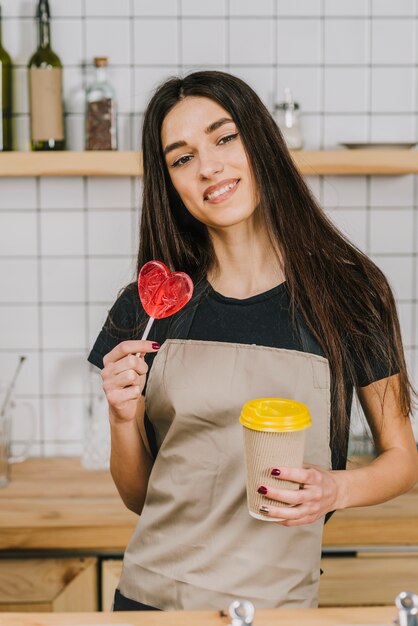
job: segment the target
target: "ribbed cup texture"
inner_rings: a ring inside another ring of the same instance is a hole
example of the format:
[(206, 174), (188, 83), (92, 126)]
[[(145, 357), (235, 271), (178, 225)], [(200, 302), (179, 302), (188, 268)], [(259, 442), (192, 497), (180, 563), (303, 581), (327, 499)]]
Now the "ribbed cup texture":
[[(265, 432), (244, 428), (244, 444), (247, 473), (247, 498), (249, 511), (259, 519), (263, 519), (260, 515), (259, 510), (260, 506), (290, 506), (257, 493), (259, 485), (295, 490), (299, 489), (299, 484), (272, 477), (271, 472), (272, 468), (291, 467), (302, 467), (306, 434), (306, 430), (283, 432)], [(268, 522), (272, 518), (265, 518)]]

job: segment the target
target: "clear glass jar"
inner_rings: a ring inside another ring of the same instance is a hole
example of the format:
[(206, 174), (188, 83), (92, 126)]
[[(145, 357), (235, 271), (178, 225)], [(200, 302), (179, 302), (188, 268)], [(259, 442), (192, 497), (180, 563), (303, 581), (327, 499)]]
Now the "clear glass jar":
[(94, 60), (96, 74), (94, 82), (90, 85), (86, 92), (86, 104), (85, 145), (85, 150), (117, 150), (117, 116), (116, 97), (115, 92), (108, 80), (107, 73), (108, 58), (104, 57), (95, 57)]
[(87, 469), (106, 469), (109, 467), (110, 455), (110, 429), (108, 413), (108, 404), (102, 386), (102, 380), (99, 371), (94, 366), (89, 366), (88, 373), (89, 399), (85, 409), (84, 422), (84, 438), (83, 442), (82, 465)]
[(284, 91), (285, 94), (284, 101), (275, 105), (274, 116), (277, 124), (280, 129), (289, 149), (296, 150), (303, 148), (303, 139), (300, 124), (300, 109), (298, 104), (293, 99), (290, 88), (286, 87)]

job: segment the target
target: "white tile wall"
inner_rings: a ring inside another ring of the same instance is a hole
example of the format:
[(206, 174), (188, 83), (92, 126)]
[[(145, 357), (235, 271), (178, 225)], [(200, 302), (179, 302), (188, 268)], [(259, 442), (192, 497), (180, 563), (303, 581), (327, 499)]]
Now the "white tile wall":
[(326, 16), (366, 16), (369, 11), (369, 3), (364, 0), (325, 0), (325, 5), (324, 7)]
[(294, 98), (300, 104), (300, 110), (304, 113), (320, 113), (322, 106), (322, 73), (320, 68), (294, 67), (283, 67), (279, 66), (277, 69), (276, 90), (276, 102), (283, 101), (284, 87), (290, 87)]
[[(171, 65), (175, 66), (179, 61), (179, 23), (177, 19), (136, 19), (134, 22), (134, 39), (133, 43), (134, 51), (134, 63), (140, 65)], [(154, 44), (158, 41), (158, 45)]]
[(86, 0), (85, 8), (86, 16), (109, 16), (113, 17), (128, 16), (130, 15), (130, 0), (119, 0), (116, 2), (113, 0)]
[[(274, 0), (264, 0), (261, 2), (253, 2), (253, 0), (230, 0), (229, 5), (231, 15), (260, 16), (273, 16), (274, 8), (275, 3)], [(187, 1), (191, 2), (194, 0), (189, 0)]]
[(370, 132), (369, 128), (370, 122), (369, 116), (365, 114), (352, 115), (344, 113), (336, 115), (328, 113), (324, 116), (323, 125), (323, 134), (322, 147), (326, 149), (334, 149), (344, 142), (364, 142), (368, 141)]
[(117, 212), (111, 211), (94, 211), (88, 213), (88, 251), (89, 255), (121, 255), (134, 254), (135, 252), (132, 246), (131, 233), (131, 212), (126, 210)]
[(39, 288), (38, 281), (38, 269), (36, 263), (29, 259), (10, 258), (12, 259), (0, 259), (0, 292), (4, 300), (8, 302), (19, 303), (32, 303), (36, 302)]
[[(270, 19), (256, 19), (252, 20), (244, 19), (234, 18), (230, 20), (229, 33), (229, 48), (230, 62), (234, 64), (253, 64), (270, 65), (274, 62), (273, 27), (273, 21)], [(250, 44), (254, 41), (258, 42), (256, 46)]]
[(15, 305), (10, 303), (15, 301), (6, 301), (6, 304), (0, 307), (0, 342), (1, 350), (17, 350), (22, 351), (38, 349), (40, 345), (39, 320), (39, 308), (34, 305)]
[(43, 212), (41, 215), (41, 229), (42, 253), (44, 257), (55, 256), (83, 256), (85, 249), (84, 222), (84, 214), (80, 211), (72, 212)]
[[(227, 7), (226, 4), (226, 0), (211, 0), (211, 2), (203, 2), (199, 3), (194, 0), (182, 0), (181, 7), (181, 16), (225, 16)], [(233, 13), (233, 0), (232, 1), (230, 7), (231, 13)], [(246, 6), (249, 3), (243, 2), (242, 4)], [(265, 4), (271, 3), (271, 0)], [(171, 3), (174, 5), (177, 3), (173, 2)]]
[(374, 15), (379, 16), (394, 16), (398, 15), (407, 16), (413, 16), (415, 9), (415, 4), (414, 0), (397, 0), (394, 2), (391, 0), (372, 0), (372, 11)]
[(396, 211), (389, 209), (378, 210), (373, 208), (370, 215), (370, 252), (373, 254), (382, 254), (386, 253), (401, 254), (413, 254), (414, 248), (414, 213), (413, 209), (399, 209)]
[(131, 257), (125, 257), (121, 258), (93, 258), (88, 260), (88, 283), (89, 287), (88, 296), (89, 301), (107, 303), (115, 300), (118, 293), (122, 286), (127, 284), (133, 280), (135, 263)]
[(42, 311), (41, 329), (42, 337), (42, 345), (45, 350), (54, 349), (64, 350), (70, 347), (77, 350), (81, 350), (85, 349), (85, 340), (86, 336), (85, 323), (85, 309), (83, 305), (72, 304), (68, 302), (60, 305), (43, 304)]
[(131, 51), (131, 35), (130, 20), (121, 18), (104, 19), (98, 18), (86, 18), (86, 34), (85, 43), (86, 47), (85, 52), (87, 61), (92, 62), (94, 56), (107, 56), (109, 60), (109, 64), (116, 65), (127, 65), (132, 62)]
[(315, 65), (319, 65), (324, 60), (321, 58), (322, 40), (322, 22), (318, 19), (289, 19), (277, 20), (277, 61), (278, 65), (296, 64)]
[(53, 29), (51, 32), (51, 44), (53, 48), (59, 56), (64, 66), (69, 66), (74, 65), (78, 66), (83, 62), (85, 53), (83, 47), (83, 23), (78, 19), (55, 19), (53, 25)]
[[(35, 351), (26, 354), (26, 359), (22, 366), (19, 376), (16, 381), (15, 390), (15, 394), (20, 398), (30, 396), (38, 396), (40, 388), (40, 379), (39, 354)], [(18, 364), (21, 354), (21, 350), (2, 350), (0, 353), (0, 381), (6, 381), (11, 379)]]
[(45, 394), (49, 396), (80, 396), (87, 392), (86, 378), (85, 374), (86, 370), (85, 355), (84, 351), (78, 353), (62, 351), (43, 353), (42, 363), (43, 369), (43, 389)]
[[(416, 24), (414, 20), (396, 19), (377, 19), (372, 20), (372, 32), (371, 36), (372, 42), (371, 52), (372, 54), (371, 59), (373, 64), (398, 65), (396, 64), (411, 65), (415, 63), (415, 34)], [(396, 41), (396, 45), (392, 44)]]
[[(84, 88), (92, 80), (94, 55), (109, 56), (109, 76), (117, 92), (119, 115), (119, 144), (121, 149), (139, 149), (143, 113), (156, 85), (168, 76), (200, 68), (226, 69), (250, 83), (271, 111), (283, 95), (283, 88), (289, 86), (301, 107), (301, 121), (306, 148), (337, 148), (343, 141), (417, 141), (418, 100), (417, 77), (418, 6), (415, 0), (215, 0), (209, 3), (192, 0), (51, 0), (53, 45), (64, 63), (64, 94), (68, 148), (81, 151), (84, 145)], [(81, 454), (83, 437), (83, 417), (87, 400), (85, 356), (94, 341), (120, 288), (134, 277), (141, 189), (136, 178), (0, 178), (0, 379), (9, 380), (21, 353), (27, 356), (16, 390), (18, 398), (29, 402), (35, 413), (35, 430), (32, 454)], [(370, 255), (387, 275), (395, 291), (407, 357), (416, 385), (418, 374), (418, 277), (417, 264), (418, 242), (417, 187), (416, 176), (310, 177), (308, 184), (335, 224), (361, 249)], [(2, 0), (4, 45), (14, 60), (14, 147), (29, 150), (29, 122), (26, 65), (35, 47), (34, 0)], [(28, 436), (24, 416), (14, 430), (15, 446)]]
[(303, 17), (312, 16), (320, 16), (323, 10), (323, 2), (320, 0), (294, 0), (293, 2), (289, 2), (277, 0), (277, 16), (299, 16)]
[(373, 67), (371, 70), (371, 110), (375, 113), (388, 113), (392, 112), (405, 113), (410, 113), (416, 110), (415, 67), (404, 66), (395, 68), (391, 67)]
[(50, 259), (46, 258), (41, 260), (41, 298), (44, 303), (77, 303), (84, 302), (86, 286), (85, 285), (85, 264), (84, 259)]
[(9, 210), (7, 211), (18, 209), (35, 209), (37, 205), (36, 180), (32, 178), (23, 178), (18, 180), (11, 178), (4, 178), (1, 182), (0, 205), (0, 211), (4, 209)]
[[(185, 20), (182, 26), (182, 33), (181, 52), (183, 63), (187, 65), (218, 65), (226, 63), (226, 24), (224, 19), (218, 18), (211, 19), (193, 19)], [(166, 63), (168, 59), (164, 58), (163, 62)], [(231, 42), (232, 40), (232, 31), (231, 33)]]
[(87, 180), (86, 197), (87, 205), (89, 209), (122, 209), (131, 208), (132, 204), (132, 200), (131, 196), (132, 192), (131, 181), (124, 178), (114, 178), (92, 177)]
[[(148, 0), (133, 0), (134, 15), (139, 16), (177, 16), (179, 4), (176, 0), (158, 0), (158, 2), (151, 2)], [(216, 0), (212, 4), (217, 4)]]
[(369, 55), (368, 46), (368, 34), (369, 24), (367, 19), (359, 20), (345, 17), (340, 19), (329, 19), (325, 21), (324, 42), (324, 60), (326, 64), (335, 65), (348, 65), (363, 64), (367, 63)]
[(324, 71), (324, 101), (323, 105), (326, 113), (346, 112), (363, 113), (367, 111), (369, 107), (369, 93), (368, 84), (370, 77), (370, 73), (367, 67), (326, 67)]
[(80, 178), (64, 177), (39, 178), (40, 206), (47, 211), (49, 209), (54, 210), (61, 209), (65, 210), (78, 209), (82, 209), (84, 205), (83, 186), (83, 180)]
[(35, 211), (15, 212), (4, 211), (0, 213), (0, 254), (9, 257), (22, 257), (33, 256), (37, 254), (37, 221)]

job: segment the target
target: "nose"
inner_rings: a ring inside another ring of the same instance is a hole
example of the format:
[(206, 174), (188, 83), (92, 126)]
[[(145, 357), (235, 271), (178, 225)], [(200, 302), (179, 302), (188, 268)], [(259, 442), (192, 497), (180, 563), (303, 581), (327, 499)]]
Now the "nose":
[(216, 174), (223, 171), (224, 167), (222, 161), (210, 152), (204, 154), (200, 153), (200, 176), (202, 180), (209, 179), (213, 177)]

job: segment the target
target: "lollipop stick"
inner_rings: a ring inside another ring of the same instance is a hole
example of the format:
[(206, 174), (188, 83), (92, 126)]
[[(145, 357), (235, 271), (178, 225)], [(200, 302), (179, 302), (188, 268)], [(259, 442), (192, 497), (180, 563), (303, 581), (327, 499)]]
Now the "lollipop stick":
[(146, 340), (150, 331), (151, 328), (154, 321), (154, 317), (150, 317), (148, 321), (147, 325), (145, 329), (142, 337), (141, 340)]

